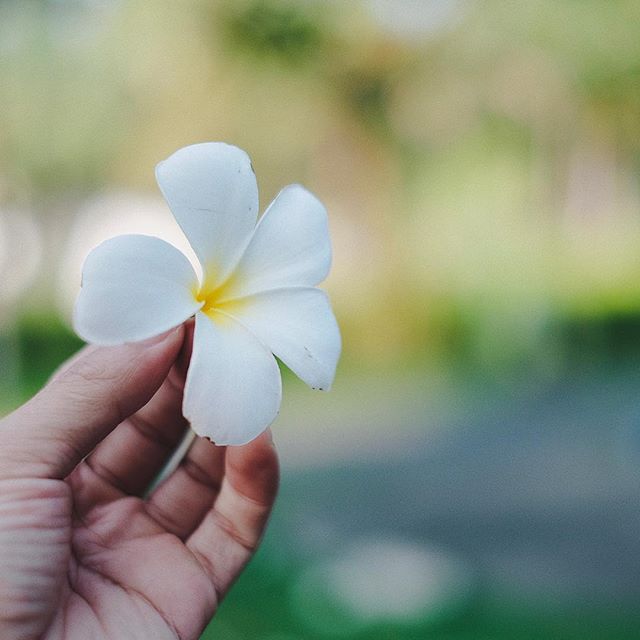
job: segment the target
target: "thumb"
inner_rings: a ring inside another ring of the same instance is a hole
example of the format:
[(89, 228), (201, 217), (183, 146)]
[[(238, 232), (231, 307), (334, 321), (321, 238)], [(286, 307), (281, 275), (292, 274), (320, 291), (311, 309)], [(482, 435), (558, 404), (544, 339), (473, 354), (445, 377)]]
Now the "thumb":
[(184, 331), (182, 325), (169, 333), (144, 342), (111, 347), (90, 348), (76, 358), (30, 401), (0, 422), (0, 478), (23, 477), (64, 478), (111, 431), (121, 422), (148, 402), (162, 384), (177, 356), (183, 343)]

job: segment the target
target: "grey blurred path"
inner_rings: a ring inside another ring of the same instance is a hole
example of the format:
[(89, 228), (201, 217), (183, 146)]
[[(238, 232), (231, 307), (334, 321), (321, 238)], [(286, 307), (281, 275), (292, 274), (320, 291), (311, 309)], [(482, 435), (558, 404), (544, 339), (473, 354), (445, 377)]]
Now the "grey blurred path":
[[(414, 435), (387, 455), (383, 443), (364, 456), (354, 448), (351, 462), (342, 449), (338, 462), (310, 471), (286, 471), (279, 518), (298, 533), (302, 553), (328, 552), (352, 538), (397, 538), (440, 545), (462, 558), (482, 583), (498, 595), (545, 604), (610, 603), (636, 601), (640, 593), (640, 374), (630, 371), (562, 380), (537, 391), (517, 392), (507, 397), (470, 401), (459, 414), (434, 427), (429, 416), (415, 415)], [(388, 424), (375, 430), (375, 438), (394, 440), (395, 426), (387, 415)]]

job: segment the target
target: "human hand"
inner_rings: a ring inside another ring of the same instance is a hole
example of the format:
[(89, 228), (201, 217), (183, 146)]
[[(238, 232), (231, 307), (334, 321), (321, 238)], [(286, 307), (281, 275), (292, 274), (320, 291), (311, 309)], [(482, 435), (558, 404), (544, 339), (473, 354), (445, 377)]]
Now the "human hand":
[(223, 597), (257, 547), (275, 499), (278, 481), (278, 460), (269, 432), (241, 447), (218, 448), (205, 439), (197, 439), (176, 471), (145, 499), (145, 491), (189, 427), (180, 413), (190, 334), (182, 327), (167, 335), (142, 343), (107, 348), (87, 347), (32, 400), (0, 422), (0, 637), (4, 640), (49, 639), (197, 639)]

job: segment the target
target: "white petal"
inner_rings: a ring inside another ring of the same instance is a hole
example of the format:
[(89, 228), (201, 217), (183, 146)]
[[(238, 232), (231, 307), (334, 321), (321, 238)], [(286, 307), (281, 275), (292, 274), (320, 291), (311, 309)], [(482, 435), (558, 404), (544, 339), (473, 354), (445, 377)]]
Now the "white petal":
[(175, 217), (200, 260), (210, 285), (215, 285), (226, 276), (237, 260), (253, 230), (258, 212), (258, 193), (256, 181), (249, 158), (245, 152), (233, 146), (222, 143), (202, 143), (180, 149), (156, 167), (157, 182)]
[(220, 308), (237, 319), (254, 334), (297, 375), (314, 389), (328, 390), (332, 384), (341, 348), (340, 332), (327, 295), (320, 289), (302, 287), (298, 288), (276, 289), (226, 303)]
[(229, 299), (279, 287), (314, 286), (326, 278), (331, 264), (331, 248), (326, 210), (316, 197), (299, 185), (290, 185), (282, 190), (266, 211), (256, 227), (254, 234), (231, 279), (225, 287), (224, 298)]
[(158, 238), (140, 235), (123, 235), (105, 241), (90, 253), (83, 267), (82, 286), (74, 311), (74, 328), (82, 338), (91, 343), (107, 345), (138, 341), (157, 335), (181, 323), (195, 313), (202, 305), (193, 297), (197, 286), (197, 278), (187, 258), (173, 246)]
[(281, 400), (281, 377), (275, 358), (258, 339), (239, 323), (224, 314), (215, 314), (215, 319), (201, 312), (197, 312), (193, 349), (184, 392), (183, 413), (190, 422), (192, 428), (198, 435), (208, 437), (218, 445), (238, 445), (247, 443), (257, 436), (269, 426), (278, 413)]

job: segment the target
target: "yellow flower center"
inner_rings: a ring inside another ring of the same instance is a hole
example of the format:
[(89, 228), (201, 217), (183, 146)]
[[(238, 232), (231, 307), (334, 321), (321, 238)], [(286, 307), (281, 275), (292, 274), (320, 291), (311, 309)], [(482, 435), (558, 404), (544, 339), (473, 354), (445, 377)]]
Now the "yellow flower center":
[(213, 284), (213, 278), (207, 277), (201, 286), (195, 286), (193, 291), (195, 299), (199, 302), (204, 303), (201, 309), (202, 312), (211, 316), (223, 307), (229, 298), (228, 293), (232, 281), (232, 277), (227, 278), (226, 280), (217, 286)]
[(207, 290), (203, 285), (195, 294), (196, 301), (204, 303), (201, 309), (202, 312), (209, 314), (215, 311), (216, 304), (220, 297), (218, 288), (211, 290)]

